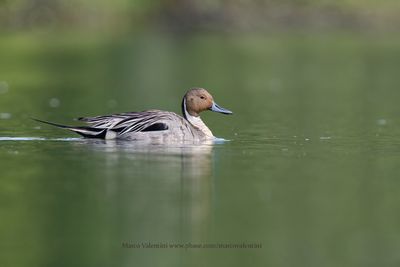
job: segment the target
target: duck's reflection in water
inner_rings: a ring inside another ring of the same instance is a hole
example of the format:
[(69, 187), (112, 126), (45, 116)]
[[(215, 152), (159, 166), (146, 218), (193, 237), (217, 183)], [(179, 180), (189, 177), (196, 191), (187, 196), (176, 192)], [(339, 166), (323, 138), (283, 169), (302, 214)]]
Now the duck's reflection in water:
[[(105, 155), (105, 164), (103, 171), (107, 180), (106, 194), (112, 199), (116, 199), (115, 208), (121, 212), (118, 216), (127, 227), (124, 231), (124, 236), (132, 240), (154, 240), (167, 239), (172, 241), (181, 240), (193, 241), (201, 240), (211, 220), (211, 208), (214, 178), (213, 173), (214, 143), (188, 144), (170, 144), (166, 145), (150, 144), (142, 144), (137, 142), (117, 141), (94, 141), (90, 140), (84, 143), (97, 152), (107, 152), (100, 155)], [(156, 234), (161, 222), (164, 230)], [(134, 225), (135, 229), (130, 228)]]

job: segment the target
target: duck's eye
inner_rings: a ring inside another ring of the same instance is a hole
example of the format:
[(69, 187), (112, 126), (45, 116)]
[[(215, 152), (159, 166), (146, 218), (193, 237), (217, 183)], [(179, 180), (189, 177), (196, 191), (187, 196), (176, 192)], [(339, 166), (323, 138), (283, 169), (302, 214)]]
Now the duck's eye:
[(205, 97), (204, 96), (200, 96), (201, 99), (205, 99)]

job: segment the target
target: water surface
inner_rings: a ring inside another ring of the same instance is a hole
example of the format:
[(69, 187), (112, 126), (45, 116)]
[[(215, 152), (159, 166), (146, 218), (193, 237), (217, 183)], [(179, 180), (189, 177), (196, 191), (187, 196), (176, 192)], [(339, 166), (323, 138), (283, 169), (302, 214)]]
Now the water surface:
[[(136, 38), (112, 38), (72, 40), (66, 37), (51, 41), (32, 37), (1, 37), (0, 118), (0, 227), (2, 234), (0, 257), (2, 266), (302, 266), (397, 266), (400, 262), (400, 215), (399, 211), (400, 191), (400, 112), (398, 104), (400, 97), (400, 41), (392, 37), (382, 38), (340, 35), (331, 37), (302, 35), (265, 37), (189, 36), (180, 39), (147, 35)], [(234, 117), (208, 113), (202, 117), (217, 136), (231, 141), (202, 145), (145, 146), (133, 143), (82, 139), (73, 134), (32, 121), (33, 117), (69, 124), (77, 123), (71, 118), (109, 113), (157, 108), (179, 112), (182, 94), (191, 86), (201, 86), (209, 89), (219, 104), (234, 111)], [(238, 249), (123, 248), (123, 242), (132, 243), (216, 244), (261, 244), (262, 248)]]

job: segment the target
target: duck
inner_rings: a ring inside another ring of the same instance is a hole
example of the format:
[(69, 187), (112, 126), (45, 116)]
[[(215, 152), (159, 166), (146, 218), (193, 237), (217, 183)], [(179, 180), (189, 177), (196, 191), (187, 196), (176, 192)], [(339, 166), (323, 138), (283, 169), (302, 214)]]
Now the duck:
[(76, 119), (87, 124), (84, 126), (69, 126), (33, 118), (33, 120), (50, 125), (72, 131), (86, 138), (92, 138), (112, 140), (150, 141), (156, 143), (187, 141), (203, 141), (216, 139), (212, 132), (203, 121), (200, 117), (200, 113), (207, 110), (223, 114), (229, 115), (233, 114), (233, 112), (218, 105), (214, 100), (212, 96), (206, 89), (195, 87), (189, 89), (183, 97), (181, 104), (182, 116), (172, 112), (153, 109), (137, 112), (127, 112), (90, 117), (81, 117)]

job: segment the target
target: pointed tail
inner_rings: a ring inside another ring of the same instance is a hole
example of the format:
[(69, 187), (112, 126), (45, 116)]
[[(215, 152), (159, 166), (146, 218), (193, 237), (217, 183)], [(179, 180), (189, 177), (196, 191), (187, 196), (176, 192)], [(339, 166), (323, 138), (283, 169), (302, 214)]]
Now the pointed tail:
[(107, 129), (101, 128), (97, 128), (85, 126), (71, 126), (63, 125), (38, 119), (34, 118), (30, 118), (33, 120), (42, 123), (51, 125), (60, 128), (66, 129), (74, 132), (84, 137), (89, 138), (99, 138), (104, 139), (106, 135), (107, 131)]

